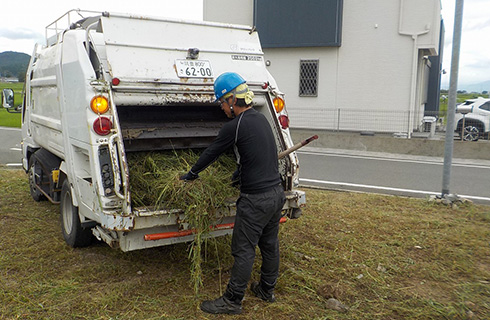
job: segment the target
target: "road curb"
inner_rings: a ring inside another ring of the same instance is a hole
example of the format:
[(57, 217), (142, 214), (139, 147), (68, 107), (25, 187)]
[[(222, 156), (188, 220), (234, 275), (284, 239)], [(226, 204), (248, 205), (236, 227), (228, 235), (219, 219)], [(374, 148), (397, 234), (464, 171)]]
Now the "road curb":
[[(415, 156), (440, 157), (444, 157), (445, 140), (443, 136), (438, 139), (431, 139), (420, 137), (415, 137), (410, 139), (404, 138), (397, 138), (387, 134), (362, 135), (354, 132), (333, 132), (324, 130), (308, 129), (289, 129), (294, 142), (301, 141), (311, 136), (316, 134), (319, 138), (311, 143), (309, 147), (332, 149), (349, 150), (357, 152), (374, 152), (392, 154)], [(482, 160), (490, 160), (490, 141), (486, 140), (481, 140), (472, 142), (455, 140), (453, 148), (453, 157), (456, 159), (468, 159), (476, 163)]]

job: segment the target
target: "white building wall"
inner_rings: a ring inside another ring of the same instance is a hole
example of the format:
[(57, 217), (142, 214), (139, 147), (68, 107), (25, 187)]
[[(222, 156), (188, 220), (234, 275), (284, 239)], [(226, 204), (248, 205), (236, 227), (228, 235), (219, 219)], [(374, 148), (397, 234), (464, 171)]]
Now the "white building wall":
[(253, 26), (253, 0), (203, 0), (203, 12), (204, 20), (218, 22)]
[[(281, 91), (286, 92), (286, 103), (291, 121), (291, 127), (350, 130), (361, 131), (365, 130), (410, 133), (421, 124), (428, 83), (427, 77), (428, 67), (424, 55), (437, 54), (440, 28), (440, 0), (377, 0), (367, 1), (343, 0), (342, 43), (340, 47), (265, 48), (265, 60), (270, 61), (269, 70), (276, 80)], [(253, 25), (253, 0), (204, 0), (204, 20)], [(299, 97), (299, 67), (301, 59), (319, 59), (318, 97)]]
[[(411, 40), (405, 37), (401, 37), (397, 34), (398, 24), (398, 1), (348, 1), (344, 1), (342, 40), (342, 45), (339, 49), (339, 70), (337, 82), (338, 99), (335, 107), (344, 110), (355, 110), (362, 121), (373, 121), (363, 110), (381, 111), (408, 110), (408, 95), (410, 83), (410, 72)], [(359, 129), (372, 129), (369, 127)]]
[[(286, 93), (286, 104), (289, 114), (291, 127), (319, 128), (335, 128), (334, 111), (337, 106), (338, 88), (338, 48), (334, 47), (310, 47), (308, 48), (289, 48), (286, 50), (282, 48), (271, 48), (265, 50), (265, 57), (266, 61), (270, 61), (269, 71), (275, 78), (281, 91)], [(318, 97), (299, 97), (299, 91), (300, 81), (299, 77), (300, 63), (301, 59), (309, 60), (318, 58), (319, 62)]]

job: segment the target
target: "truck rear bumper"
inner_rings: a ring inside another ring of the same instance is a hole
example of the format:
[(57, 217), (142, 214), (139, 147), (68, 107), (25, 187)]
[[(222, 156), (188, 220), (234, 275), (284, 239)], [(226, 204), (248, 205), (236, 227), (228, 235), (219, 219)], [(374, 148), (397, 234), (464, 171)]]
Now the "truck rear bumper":
[[(132, 215), (122, 216), (115, 214), (105, 214), (101, 225), (93, 229), (96, 237), (104, 241), (113, 247), (118, 247), (123, 251), (127, 251), (185, 242), (192, 241), (194, 237), (195, 230), (185, 221), (185, 217), (182, 210), (150, 210), (142, 208), (140, 209), (134, 209)], [(233, 229), (236, 211), (235, 201), (230, 200), (227, 206), (220, 211), (216, 220), (206, 237), (215, 237), (233, 233)], [(292, 217), (294, 212), (304, 206), (306, 202), (304, 191), (294, 190), (292, 191), (286, 191), (286, 201), (283, 208), (284, 216)], [(285, 222), (287, 217), (283, 217), (280, 222)]]
[[(195, 230), (190, 229), (177, 231), (175, 228), (151, 228), (153, 229), (139, 230), (135, 230), (127, 233), (117, 232), (117, 240), (113, 237), (106, 239), (102, 238), (113, 247), (118, 247), (124, 252), (148, 248), (174, 244), (193, 241), (194, 240)], [(233, 233), (234, 222), (227, 223), (224, 223), (213, 226), (209, 232), (203, 236), (208, 238), (227, 235)], [(282, 217), (279, 223), (283, 223), (287, 221), (287, 217)], [(233, 221), (234, 221), (234, 217), (230, 217)], [(96, 232), (100, 232), (100, 229)]]

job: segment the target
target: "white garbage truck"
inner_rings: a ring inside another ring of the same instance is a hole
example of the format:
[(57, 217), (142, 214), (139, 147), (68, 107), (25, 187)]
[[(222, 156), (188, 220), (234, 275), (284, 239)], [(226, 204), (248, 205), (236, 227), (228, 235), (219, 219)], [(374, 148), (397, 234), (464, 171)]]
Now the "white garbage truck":
[[(254, 108), (266, 116), (274, 133), (279, 154), (294, 147), (289, 132), (289, 121), (282, 94), (266, 68), (258, 34), (252, 27), (206, 22), (176, 20), (116, 13), (71, 10), (46, 27), (46, 43), (35, 47), (27, 71), (22, 110), (22, 141), (23, 167), (28, 174), (31, 195), (37, 202), (44, 199), (60, 204), (62, 232), (67, 243), (74, 247), (87, 246), (94, 236), (114, 247), (127, 251), (193, 240), (192, 226), (183, 223), (182, 208), (151, 209), (147, 207), (139, 208), (132, 205), (127, 155), (132, 152), (149, 152), (177, 149), (202, 149), (210, 144), (227, 118), (215, 101), (213, 86), (214, 78), (224, 72), (235, 71), (244, 78), (255, 95)], [(298, 160), (295, 152), (287, 153), (279, 161), (282, 181), (287, 197), (283, 210), (285, 217), (298, 217), (305, 202), (305, 192), (293, 189), (298, 183)], [(235, 210), (234, 205), (230, 204), (216, 222), (209, 236), (219, 236), (232, 232)]]

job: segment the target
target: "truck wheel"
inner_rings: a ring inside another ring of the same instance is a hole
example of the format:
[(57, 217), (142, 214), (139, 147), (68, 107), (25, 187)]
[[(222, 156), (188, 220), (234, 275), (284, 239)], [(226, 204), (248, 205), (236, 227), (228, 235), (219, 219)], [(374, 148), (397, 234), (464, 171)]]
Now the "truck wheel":
[(39, 177), (38, 178), (42, 175), (42, 169), (35, 155), (33, 155), (30, 160), (29, 168), (28, 172), (28, 176), (30, 191), (32, 197), (36, 202), (42, 201), (47, 199), (44, 195), (38, 188), (36, 184), (37, 178), (35, 177)]
[(70, 185), (67, 179), (63, 183), (61, 194), (60, 209), (60, 213), (61, 226), (64, 239), (71, 247), (84, 247), (90, 245), (92, 238), (92, 234), (90, 228), (82, 228), (78, 212), (78, 207), (73, 205)]

